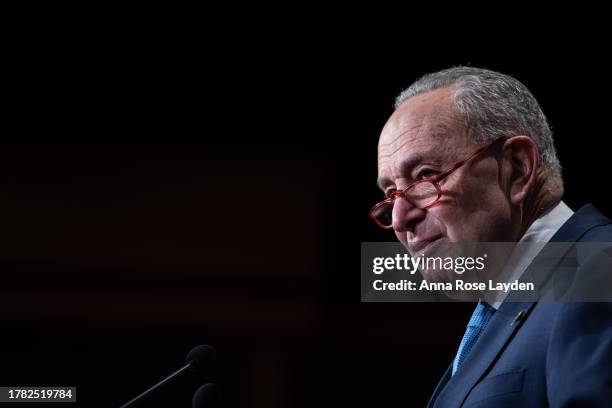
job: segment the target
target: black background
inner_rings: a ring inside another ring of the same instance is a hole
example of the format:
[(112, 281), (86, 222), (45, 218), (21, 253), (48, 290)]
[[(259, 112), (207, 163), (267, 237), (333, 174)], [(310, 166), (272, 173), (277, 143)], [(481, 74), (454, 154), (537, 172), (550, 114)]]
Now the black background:
[(217, 369), (201, 378), (185, 377), (159, 391), (141, 406), (188, 406), (198, 384), (212, 380), (221, 384), (228, 405), (244, 407), (301, 407), (331, 404), (353, 406), (422, 406), (454, 356), (473, 304), (360, 304), (359, 242), (393, 239), (368, 221), (367, 211), (380, 197), (375, 185), (377, 136), (392, 110), (394, 97), (423, 73), (465, 63), (514, 75), (531, 89), (548, 116), (564, 171), (567, 204), (575, 210), (590, 201), (609, 215), (608, 85), (602, 56), (582, 44), (556, 40), (552, 34), (536, 41), (495, 39), (493, 34), (443, 38), (424, 45), (425, 30), (374, 40), (365, 23), (360, 35), (342, 31), (322, 35), (316, 23), (294, 28), (290, 20), (266, 30), (262, 22), (237, 33), (232, 27), (211, 28), (212, 14), (199, 22), (134, 15), (127, 21), (104, 20), (92, 26), (88, 18), (72, 26), (51, 23), (42, 30), (25, 24), (9, 32), (5, 57), (3, 135), (0, 156), (1, 294), (2, 334), (0, 385), (77, 386), (79, 406), (117, 406), (179, 367), (187, 352), (196, 344), (211, 343), (221, 355)]

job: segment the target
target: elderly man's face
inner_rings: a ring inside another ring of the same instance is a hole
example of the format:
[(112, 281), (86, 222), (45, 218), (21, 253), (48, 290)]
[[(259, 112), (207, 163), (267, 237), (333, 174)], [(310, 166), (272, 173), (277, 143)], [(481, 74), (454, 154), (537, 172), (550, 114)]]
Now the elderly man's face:
[[(403, 198), (398, 198), (393, 208), (393, 228), (397, 237), (411, 253), (425, 253), (441, 242), (487, 242), (508, 241), (512, 239), (511, 206), (507, 193), (502, 190), (500, 179), (500, 164), (494, 154), (485, 153), (459, 169), (441, 182), (442, 197), (435, 205), (425, 210), (416, 208)], [(378, 160), (379, 184), (386, 193), (401, 190), (418, 180), (435, 176), (471, 154), (477, 147), (466, 134), (463, 124), (453, 115), (450, 89), (440, 89), (416, 96), (403, 103), (392, 115), (383, 129), (379, 142)]]

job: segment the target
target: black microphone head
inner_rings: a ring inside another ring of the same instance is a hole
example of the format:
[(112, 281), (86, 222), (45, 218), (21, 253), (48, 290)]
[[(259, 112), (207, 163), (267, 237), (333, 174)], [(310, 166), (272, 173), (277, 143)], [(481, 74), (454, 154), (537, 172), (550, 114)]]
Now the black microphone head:
[(216, 361), (217, 357), (215, 349), (209, 345), (198, 345), (189, 352), (186, 358), (185, 363), (190, 364), (192, 369), (197, 371), (207, 367), (213, 366)]
[(212, 383), (208, 383), (199, 387), (195, 393), (192, 400), (192, 408), (208, 408), (215, 407), (216, 403), (219, 399), (219, 388), (216, 384)]

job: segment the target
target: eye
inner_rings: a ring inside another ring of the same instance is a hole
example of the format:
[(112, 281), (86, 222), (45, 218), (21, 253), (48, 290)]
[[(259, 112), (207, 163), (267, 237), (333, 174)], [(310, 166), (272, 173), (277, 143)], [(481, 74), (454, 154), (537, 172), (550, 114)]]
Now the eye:
[(418, 180), (427, 179), (435, 177), (437, 173), (438, 172), (432, 169), (423, 169), (421, 170), (420, 170), (416, 178)]
[(391, 197), (391, 195), (397, 190), (394, 188), (390, 188), (384, 192), (385, 198), (387, 198)]

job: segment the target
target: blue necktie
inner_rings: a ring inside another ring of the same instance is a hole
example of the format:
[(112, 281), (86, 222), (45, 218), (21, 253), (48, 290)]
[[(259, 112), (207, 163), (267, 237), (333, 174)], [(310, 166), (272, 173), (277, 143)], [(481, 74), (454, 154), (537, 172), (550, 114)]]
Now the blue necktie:
[(495, 309), (489, 305), (483, 302), (479, 302), (471, 317), (466, 330), (459, 347), (457, 354), (453, 363), (452, 375), (454, 375), (465, 359), (473, 346), (495, 312)]

